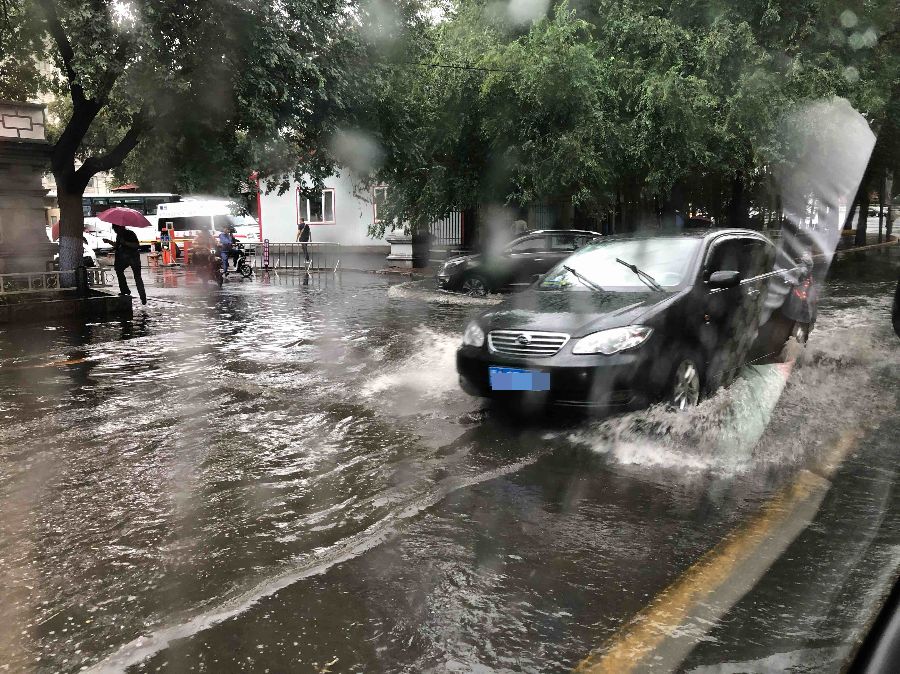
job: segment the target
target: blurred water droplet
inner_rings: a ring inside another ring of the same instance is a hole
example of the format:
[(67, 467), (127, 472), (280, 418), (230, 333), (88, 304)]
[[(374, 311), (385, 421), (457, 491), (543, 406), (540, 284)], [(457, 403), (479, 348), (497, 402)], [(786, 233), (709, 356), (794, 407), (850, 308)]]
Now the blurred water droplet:
[(549, 0), (510, 0), (507, 10), (508, 16), (513, 23), (520, 24), (526, 24), (536, 21), (545, 16), (549, 7)]
[(853, 66), (849, 66), (843, 69), (843, 76), (848, 82), (853, 83), (857, 82), (859, 79), (859, 72), (857, 68)]
[(858, 23), (858, 19), (855, 13), (852, 10), (848, 9), (841, 13), (840, 18), (841, 25), (846, 28), (851, 28), (855, 27)]

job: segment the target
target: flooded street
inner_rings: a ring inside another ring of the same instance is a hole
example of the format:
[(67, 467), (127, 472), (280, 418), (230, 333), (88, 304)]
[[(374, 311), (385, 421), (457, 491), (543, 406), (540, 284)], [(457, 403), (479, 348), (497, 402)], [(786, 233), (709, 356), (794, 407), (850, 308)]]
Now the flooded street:
[(462, 329), (490, 300), (453, 299), (413, 283), (363, 273), (280, 275), (217, 287), (186, 284), (184, 276), (149, 276), (150, 303), (125, 322), (44, 325), (0, 331), (0, 667), (13, 671), (94, 671), (567, 672), (597, 649), (613, 648), (632, 618), (691, 573), (701, 558), (746, 525), (785, 487), (811, 474), (823, 486), (798, 536), (784, 539), (784, 553), (734, 598), (723, 598), (703, 628), (688, 634), (695, 649), (655, 666), (696, 672), (781, 671), (800, 664), (838, 671), (900, 570), (900, 513), (896, 473), (900, 451), (900, 342), (890, 329), (890, 303), (900, 263), (897, 249), (849, 255), (834, 264), (808, 347), (794, 366), (748, 366), (734, 385), (682, 416), (659, 408), (602, 420), (556, 415), (514, 418), (459, 390), (454, 360)]

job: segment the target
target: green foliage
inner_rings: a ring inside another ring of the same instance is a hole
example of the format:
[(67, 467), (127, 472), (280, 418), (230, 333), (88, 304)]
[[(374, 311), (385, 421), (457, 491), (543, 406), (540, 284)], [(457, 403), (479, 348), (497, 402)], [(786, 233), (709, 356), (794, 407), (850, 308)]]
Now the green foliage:
[(839, 3), (828, 0), (573, 0), (526, 24), (511, 21), (500, 3), (458, 0), (442, 22), (422, 28), (404, 47), (431, 67), (407, 66), (399, 60), (381, 71), (381, 84), (360, 123), (385, 145), (385, 161), (372, 180), (390, 184), (388, 220), (372, 232), (379, 235), (387, 226), (421, 227), (447, 211), (488, 203), (523, 204), (529, 202), (575, 203), (584, 213), (607, 214), (612, 206), (657, 209), (680, 193), (692, 205), (719, 216), (746, 191), (762, 206), (771, 205), (771, 167), (781, 160), (786, 139), (779, 135), (779, 122), (796, 104), (836, 96), (845, 97), (867, 117), (880, 138), (873, 161), (896, 165), (899, 63), (897, 0)]
[[(53, 166), (64, 191), (86, 183), (91, 171), (113, 169), (120, 178), (151, 188), (227, 193), (236, 191), (252, 169), (284, 179), (290, 174), (310, 173), (315, 179), (334, 170), (324, 142), (343, 106), (345, 63), (357, 50), (349, 4), (343, 0), (286, 0), (275, 5), (226, 0), (99, 2), (80, 0), (9, 0), (11, 32), (2, 44), (0, 96), (31, 97), (42, 91), (61, 97), (53, 107), (61, 122), (54, 131), (57, 151)], [(85, 171), (75, 179), (74, 158), (85, 162)]]

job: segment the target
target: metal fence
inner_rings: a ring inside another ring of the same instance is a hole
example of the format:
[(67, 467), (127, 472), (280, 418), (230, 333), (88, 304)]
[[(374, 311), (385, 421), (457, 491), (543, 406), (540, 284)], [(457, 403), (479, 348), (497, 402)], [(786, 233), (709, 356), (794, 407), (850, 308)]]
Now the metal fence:
[[(58, 291), (67, 289), (62, 278), (66, 276), (73, 277), (75, 272), (46, 271), (42, 272), (12, 273), (0, 274), (0, 295), (7, 295)], [(114, 281), (114, 274), (112, 269), (100, 267), (87, 268), (87, 282), (89, 287), (103, 287), (112, 286)]]
[(262, 243), (243, 244), (248, 254), (248, 260), (254, 270), (259, 270), (267, 268), (271, 270), (284, 269), (307, 269), (311, 271), (324, 271), (337, 269), (340, 264), (340, 244), (323, 242), (293, 243), (269, 243), (268, 244), (268, 265), (266, 265), (264, 251), (266, 244)]
[(429, 229), (432, 236), (432, 245), (439, 247), (461, 246), (463, 239), (463, 229), (464, 223), (463, 214), (458, 211), (453, 211), (443, 218), (434, 222)]

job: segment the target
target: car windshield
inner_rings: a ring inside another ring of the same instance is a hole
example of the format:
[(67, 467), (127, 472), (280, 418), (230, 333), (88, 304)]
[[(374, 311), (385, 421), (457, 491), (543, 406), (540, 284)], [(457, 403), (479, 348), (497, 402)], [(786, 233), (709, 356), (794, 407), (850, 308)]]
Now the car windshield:
[(700, 246), (700, 240), (689, 238), (661, 238), (600, 242), (586, 247), (571, 256), (550, 271), (539, 284), (539, 290), (560, 290), (591, 291), (591, 284), (604, 290), (641, 291), (648, 289), (648, 284), (634, 271), (617, 260), (633, 265), (650, 276), (664, 289), (674, 289), (685, 282), (690, 266)]

